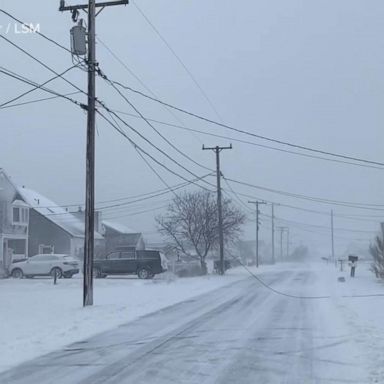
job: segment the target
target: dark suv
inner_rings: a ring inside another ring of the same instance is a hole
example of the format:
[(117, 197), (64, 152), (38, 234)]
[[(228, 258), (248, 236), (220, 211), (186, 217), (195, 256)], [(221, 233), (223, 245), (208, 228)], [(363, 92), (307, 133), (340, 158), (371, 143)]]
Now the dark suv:
[(151, 278), (156, 274), (164, 272), (166, 268), (163, 268), (160, 252), (151, 250), (139, 250), (135, 251), (131, 250), (115, 250), (115, 251), (108, 253), (104, 259), (94, 259), (94, 276), (98, 278), (102, 278), (108, 275), (116, 275), (137, 274), (138, 277), (142, 279), (147, 279)]

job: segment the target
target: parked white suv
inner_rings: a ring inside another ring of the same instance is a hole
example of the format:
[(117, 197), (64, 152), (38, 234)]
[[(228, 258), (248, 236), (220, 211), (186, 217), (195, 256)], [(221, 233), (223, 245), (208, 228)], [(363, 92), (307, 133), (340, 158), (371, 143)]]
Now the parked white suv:
[(53, 276), (56, 274), (57, 277), (71, 278), (75, 274), (79, 273), (79, 264), (77, 260), (69, 255), (57, 254), (41, 254), (28, 258), (27, 260), (13, 263), (10, 268), (10, 275), (15, 278), (31, 277), (36, 276)]

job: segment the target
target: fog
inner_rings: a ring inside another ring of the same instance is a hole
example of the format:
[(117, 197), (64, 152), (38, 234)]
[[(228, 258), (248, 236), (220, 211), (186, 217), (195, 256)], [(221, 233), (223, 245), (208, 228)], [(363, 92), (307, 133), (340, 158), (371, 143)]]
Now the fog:
[[(382, 161), (384, 69), (384, 3), (377, 0), (315, 0), (202, 1), (136, 0), (137, 4), (181, 59), (214, 105), (217, 115), (186, 71), (132, 3), (128, 6), (107, 8), (97, 17), (97, 35), (160, 99), (204, 116), (260, 135), (341, 154), (378, 161)], [(0, 110), (0, 164), (16, 183), (38, 191), (61, 205), (83, 204), (85, 184), (85, 136), (86, 114), (80, 109), (61, 98), (49, 101)], [(233, 149), (221, 152), (222, 173), (225, 177), (276, 190), (333, 200), (368, 204), (383, 204), (383, 170), (304, 157), (233, 141)], [(249, 208), (249, 218), (253, 219), (254, 206), (247, 203), (250, 197), (322, 212), (316, 213), (275, 205), (276, 226), (290, 226), (292, 246), (304, 244), (326, 256), (331, 250), (330, 211), (334, 210), (336, 256), (366, 248), (380, 226), (380, 210), (366, 210), (300, 199), (230, 183), (233, 190), (251, 197), (239, 196)], [(138, 155), (134, 148), (104, 121), (97, 119), (96, 201), (104, 201), (139, 195), (166, 187)], [(69, 31), (73, 24), (69, 13), (58, 13), (59, 0), (22, 1), (0, 0), (0, 7), (27, 23), (38, 24), (42, 33), (69, 47)], [(0, 14), (1, 33), (59, 72), (73, 65), (70, 54), (33, 34), (16, 33), (12, 19)], [(158, 241), (154, 217), (173, 195), (169, 194), (140, 204), (105, 210), (105, 216), (144, 233), (148, 241)], [(213, 170), (215, 166), (214, 152), (200, 150), (202, 146), (229, 145), (230, 140), (207, 136), (163, 125), (155, 125), (158, 130), (178, 148), (196, 161)], [(1, 39), (1, 65), (36, 82), (47, 81), (53, 74)], [(111, 78), (148, 93), (139, 81), (98, 42), (97, 57), (101, 69)], [(126, 120), (152, 142), (194, 173), (203, 176), (208, 172), (180, 155), (141, 120), (124, 115)], [(241, 135), (178, 113), (186, 127), (284, 149), (290, 148)], [(157, 104), (127, 92), (127, 96), (145, 116), (175, 124), (181, 124), (169, 112)], [(97, 85), (97, 97), (115, 110), (134, 113), (128, 104), (99, 77)], [(0, 74), (1, 104), (31, 87)], [(194, 178), (135, 135), (128, 133), (156, 158), (188, 179)], [(270, 218), (270, 206), (262, 206), (260, 239), (270, 243)], [(86, 73), (75, 68), (65, 76), (82, 89), (86, 90)], [(155, 165), (156, 169), (170, 186), (184, 181)], [(60, 79), (48, 86), (60, 93), (74, 92), (73, 88)], [(255, 223), (250, 221), (245, 228), (244, 239), (254, 240)], [(20, 101), (50, 96), (40, 90)], [(86, 102), (82, 95), (73, 95), (75, 99)], [(154, 212), (138, 213), (153, 208)], [(222, 186), (231, 194), (225, 182)]]

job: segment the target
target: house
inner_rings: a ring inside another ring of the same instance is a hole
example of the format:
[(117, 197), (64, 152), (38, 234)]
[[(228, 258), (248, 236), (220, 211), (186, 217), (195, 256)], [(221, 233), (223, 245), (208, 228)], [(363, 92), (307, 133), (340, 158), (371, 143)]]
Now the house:
[[(18, 189), (19, 196), (30, 207), (29, 222), (29, 231), (28, 256), (32, 256), (40, 253), (54, 253), (69, 254), (82, 259), (84, 251), (84, 231), (85, 233), (84, 223), (65, 209), (39, 193), (23, 187)], [(99, 233), (95, 231), (94, 235), (95, 241), (95, 248), (104, 248), (105, 244), (103, 236)]]
[(130, 229), (118, 223), (103, 220), (102, 222), (103, 234), (105, 239), (106, 249), (107, 253), (114, 250), (119, 247), (123, 247), (129, 251), (141, 250), (145, 250), (145, 244), (144, 239), (142, 233), (137, 232)]
[(17, 188), (4, 170), (0, 168), (0, 275), (4, 275), (7, 269), (13, 260), (26, 258), (28, 254), (29, 221), (30, 207), (22, 198), (19, 193)]
[[(102, 212), (96, 210), (95, 215), (95, 231), (102, 234), (105, 241), (104, 248), (100, 249), (96, 252), (95, 257), (101, 257), (119, 247), (123, 247), (128, 251), (143, 250), (145, 249), (145, 245), (142, 233), (133, 230), (119, 223), (102, 220)], [(80, 208), (71, 214), (73, 215), (84, 223), (85, 219), (85, 212)]]

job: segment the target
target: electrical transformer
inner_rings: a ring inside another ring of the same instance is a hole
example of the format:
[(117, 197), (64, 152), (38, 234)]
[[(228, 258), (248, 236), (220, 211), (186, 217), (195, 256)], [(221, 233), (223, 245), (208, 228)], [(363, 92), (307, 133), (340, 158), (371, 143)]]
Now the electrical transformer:
[(71, 40), (71, 50), (73, 55), (79, 56), (83, 56), (87, 54), (86, 37), (87, 35), (86, 28), (80, 24), (73, 27), (70, 32)]

